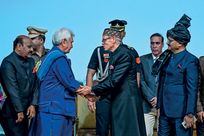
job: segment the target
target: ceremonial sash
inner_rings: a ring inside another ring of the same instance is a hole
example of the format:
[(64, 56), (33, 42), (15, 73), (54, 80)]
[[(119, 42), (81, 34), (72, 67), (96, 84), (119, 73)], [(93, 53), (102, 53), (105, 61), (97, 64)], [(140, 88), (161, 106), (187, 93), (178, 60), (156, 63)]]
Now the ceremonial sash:
[(99, 66), (96, 76), (97, 79), (95, 79), (99, 82), (100, 82), (106, 79), (108, 75), (108, 73), (109, 61), (106, 65), (105, 70), (103, 70), (102, 63), (101, 59), (100, 48), (97, 48), (97, 52), (99, 64)]
[(47, 54), (43, 61), (41, 63), (38, 70), (37, 71), (37, 75), (40, 81), (44, 80), (44, 78), (48, 72), (51, 66), (56, 59), (60, 57), (64, 57), (64, 53), (62, 53), (62, 52), (58, 50), (54, 50)]

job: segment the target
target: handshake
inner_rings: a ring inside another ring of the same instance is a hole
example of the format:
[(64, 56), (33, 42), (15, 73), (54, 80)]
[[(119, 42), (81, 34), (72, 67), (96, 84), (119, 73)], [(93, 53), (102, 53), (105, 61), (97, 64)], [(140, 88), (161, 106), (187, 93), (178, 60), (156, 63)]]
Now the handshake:
[(88, 101), (94, 102), (98, 100), (98, 99), (95, 95), (91, 90), (91, 87), (87, 86), (80, 86), (77, 90), (76, 92), (78, 96), (79, 95), (86, 98)]

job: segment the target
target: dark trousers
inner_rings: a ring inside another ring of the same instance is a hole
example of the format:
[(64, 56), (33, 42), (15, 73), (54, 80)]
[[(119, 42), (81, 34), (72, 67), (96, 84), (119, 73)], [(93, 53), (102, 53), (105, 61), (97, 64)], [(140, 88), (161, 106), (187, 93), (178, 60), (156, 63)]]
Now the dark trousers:
[(161, 115), (159, 118), (159, 129), (158, 136), (193, 136), (193, 128), (190, 128), (186, 129), (182, 126), (183, 118), (171, 118), (164, 116)]
[(196, 124), (197, 136), (204, 136), (204, 122), (198, 122), (197, 120)]
[(110, 127), (111, 125), (110, 126), (111, 120), (111, 105), (109, 97), (107, 97), (105, 98), (100, 100), (96, 102), (96, 135), (99, 136), (108, 136)]
[(22, 122), (18, 123), (16, 123), (16, 117), (2, 117), (2, 113), (0, 116), (0, 122), (2, 127), (4, 131), (6, 136), (28, 136), (28, 119), (24, 119)]

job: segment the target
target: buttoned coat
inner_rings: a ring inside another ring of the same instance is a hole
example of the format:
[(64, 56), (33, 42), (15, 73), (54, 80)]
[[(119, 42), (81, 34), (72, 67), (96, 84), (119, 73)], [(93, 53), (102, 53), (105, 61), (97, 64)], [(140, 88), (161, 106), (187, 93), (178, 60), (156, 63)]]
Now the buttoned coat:
[(144, 116), (142, 107), (141, 102), (141, 93), (138, 88), (136, 78), (136, 66), (135, 59), (132, 54), (130, 50), (125, 47), (120, 45), (113, 53), (110, 60), (109, 71), (109, 75), (107, 79), (103, 82), (98, 84), (98, 85), (92, 87), (92, 91), (97, 95), (102, 95), (106, 93), (105, 91), (109, 90), (109, 92), (111, 95), (111, 106), (112, 116), (111, 114), (112, 122), (112, 136), (146, 136), (145, 126), (144, 121)]
[[(6, 135), (24, 136), (28, 134), (28, 120), (26, 114), (27, 114), (27, 110), (30, 105), (37, 105), (38, 95), (38, 88), (37, 77), (35, 73), (33, 73), (33, 69), (35, 64), (33, 59), (31, 58), (24, 58), (20, 56), (14, 51), (2, 61), (1, 68), (1, 77), (2, 85), (7, 96), (7, 97), (2, 108), (2, 111), (0, 113), (0, 121), (4, 130)], [(25, 117), (23, 121), (17, 124), (14, 122), (17, 116), (18, 112), (23, 112)], [(21, 130), (20, 132), (18, 131)]]
[(172, 56), (170, 59), (162, 69), (160, 73), (159, 85), (158, 92), (158, 108), (160, 108), (161, 114), (165, 114), (165, 116), (175, 118), (181, 118), (188, 114), (194, 114), (195, 116), (196, 110), (197, 93), (198, 87), (198, 77), (199, 63), (197, 57), (196, 57), (187, 51), (185, 50), (175, 55), (177, 56)]

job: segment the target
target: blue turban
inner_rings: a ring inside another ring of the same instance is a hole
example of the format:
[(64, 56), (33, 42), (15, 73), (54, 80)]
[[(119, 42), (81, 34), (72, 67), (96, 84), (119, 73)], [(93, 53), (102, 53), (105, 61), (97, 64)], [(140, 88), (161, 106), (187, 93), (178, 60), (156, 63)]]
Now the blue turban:
[(185, 46), (190, 42), (191, 36), (189, 31), (188, 28), (190, 25), (191, 18), (184, 14), (179, 21), (175, 24), (174, 28), (171, 29), (167, 31), (167, 37), (171, 37), (172, 38), (181, 44), (185, 45)]

